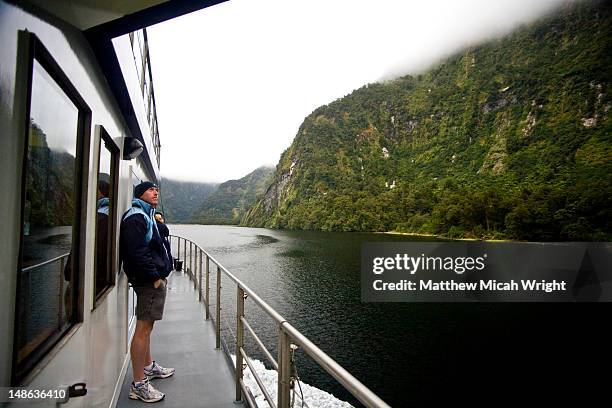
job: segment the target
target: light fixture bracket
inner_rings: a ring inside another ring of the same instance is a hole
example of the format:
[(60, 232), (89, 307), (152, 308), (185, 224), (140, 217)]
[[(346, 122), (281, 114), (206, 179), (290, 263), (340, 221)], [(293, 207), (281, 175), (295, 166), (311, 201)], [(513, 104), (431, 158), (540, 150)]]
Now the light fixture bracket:
[(134, 159), (139, 156), (142, 152), (144, 148), (143, 144), (137, 139), (133, 137), (124, 137), (123, 142), (123, 157), (122, 155), (123, 160), (130, 160)]

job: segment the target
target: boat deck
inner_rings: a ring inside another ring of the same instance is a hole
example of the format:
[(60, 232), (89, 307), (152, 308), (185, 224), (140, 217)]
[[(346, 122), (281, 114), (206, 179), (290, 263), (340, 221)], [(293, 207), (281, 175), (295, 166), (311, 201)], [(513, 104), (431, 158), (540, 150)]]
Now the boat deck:
[[(236, 408), (244, 405), (234, 402), (235, 390), (233, 373), (222, 350), (215, 349), (215, 334), (212, 322), (204, 320), (204, 307), (197, 299), (197, 293), (187, 275), (174, 271), (168, 279), (168, 289), (163, 321), (156, 322), (151, 339), (152, 357), (162, 365), (176, 368), (176, 373), (172, 377), (152, 380), (152, 384), (166, 395), (165, 399), (154, 405), (161, 407), (171, 407)], [(118, 407), (142, 407), (150, 405), (141, 401), (128, 399), (129, 389), (132, 379), (132, 367), (130, 362), (117, 404)]]

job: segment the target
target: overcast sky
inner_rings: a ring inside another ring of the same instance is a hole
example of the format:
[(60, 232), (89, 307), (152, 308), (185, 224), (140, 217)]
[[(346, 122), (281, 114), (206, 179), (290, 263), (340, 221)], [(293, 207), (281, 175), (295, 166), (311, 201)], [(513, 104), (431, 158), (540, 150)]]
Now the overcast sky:
[(508, 33), (521, 24), (532, 21), (568, 1), (562, 0), (430, 0), (424, 1), (384, 0), (232, 0), (148, 28), (148, 32), (162, 150), (161, 157), (161, 177), (180, 180), (221, 182), (242, 177), (261, 165), (276, 165), (282, 152), (290, 145), (303, 119), (316, 108), (350, 93), (364, 84), (422, 71), (444, 57), (483, 40)]

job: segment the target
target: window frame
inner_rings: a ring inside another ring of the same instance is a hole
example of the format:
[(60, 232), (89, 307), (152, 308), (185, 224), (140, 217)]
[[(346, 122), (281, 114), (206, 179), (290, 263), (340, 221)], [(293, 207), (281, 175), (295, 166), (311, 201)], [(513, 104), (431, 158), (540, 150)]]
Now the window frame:
[[(21, 77), (25, 79), (24, 83), (25, 91), (23, 126), (19, 136), (23, 138), (23, 154), (21, 166), (20, 225), (19, 247), (17, 263), (15, 295), (15, 306), (11, 379), (11, 385), (19, 385), (25, 383), (43, 367), (49, 355), (60, 349), (74, 331), (76, 326), (83, 322), (85, 253), (85, 241), (80, 238), (86, 235), (87, 182), (91, 131), (91, 110), (85, 101), (56, 61), (36, 35), (27, 31), (18, 31), (18, 65)], [(18, 296), (21, 285), (21, 272), (23, 268), (24, 225), (26, 194), (27, 190), (29, 135), (34, 67), (35, 60), (76, 107), (78, 112), (76, 140), (75, 175), (75, 211), (72, 228), (71, 255), (71, 287), (72, 293), (71, 318), (65, 327), (49, 336), (19, 363), (17, 358), (20, 351), (16, 342), (21, 306)]]
[[(102, 149), (106, 149), (110, 152), (111, 158), (110, 168), (111, 194), (107, 242), (107, 259), (106, 284), (97, 294), (97, 258), (94, 262), (93, 287), (93, 306), (92, 310), (102, 303), (109, 292), (115, 285), (118, 266), (118, 257), (115, 245), (117, 233), (117, 227), (118, 183), (119, 179), (118, 177), (120, 150), (113, 139), (102, 125), (95, 124), (95, 131), (99, 145), (97, 160), (96, 175), (96, 191), (100, 173), (100, 162)], [(95, 224), (95, 248), (97, 248), (97, 221)], [(94, 252), (96, 257), (97, 255), (96, 250)], [(93, 212), (97, 212), (96, 207)]]

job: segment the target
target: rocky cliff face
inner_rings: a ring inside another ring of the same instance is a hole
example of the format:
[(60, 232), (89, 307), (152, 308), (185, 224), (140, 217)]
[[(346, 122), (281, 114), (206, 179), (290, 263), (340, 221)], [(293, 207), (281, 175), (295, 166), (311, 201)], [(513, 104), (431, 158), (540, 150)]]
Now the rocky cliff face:
[(242, 219), (245, 225), (287, 228), (356, 231), (394, 230), (481, 238), (500, 237), (537, 240), (603, 239), (611, 235), (612, 181), (612, 129), (608, 112), (612, 104), (609, 92), (612, 75), (612, 12), (607, 1), (573, 3), (535, 24), (523, 27), (508, 37), (470, 48), (416, 77), (407, 76), (385, 83), (371, 84), (314, 111), (303, 122), (291, 146), (281, 155), (272, 183)]

